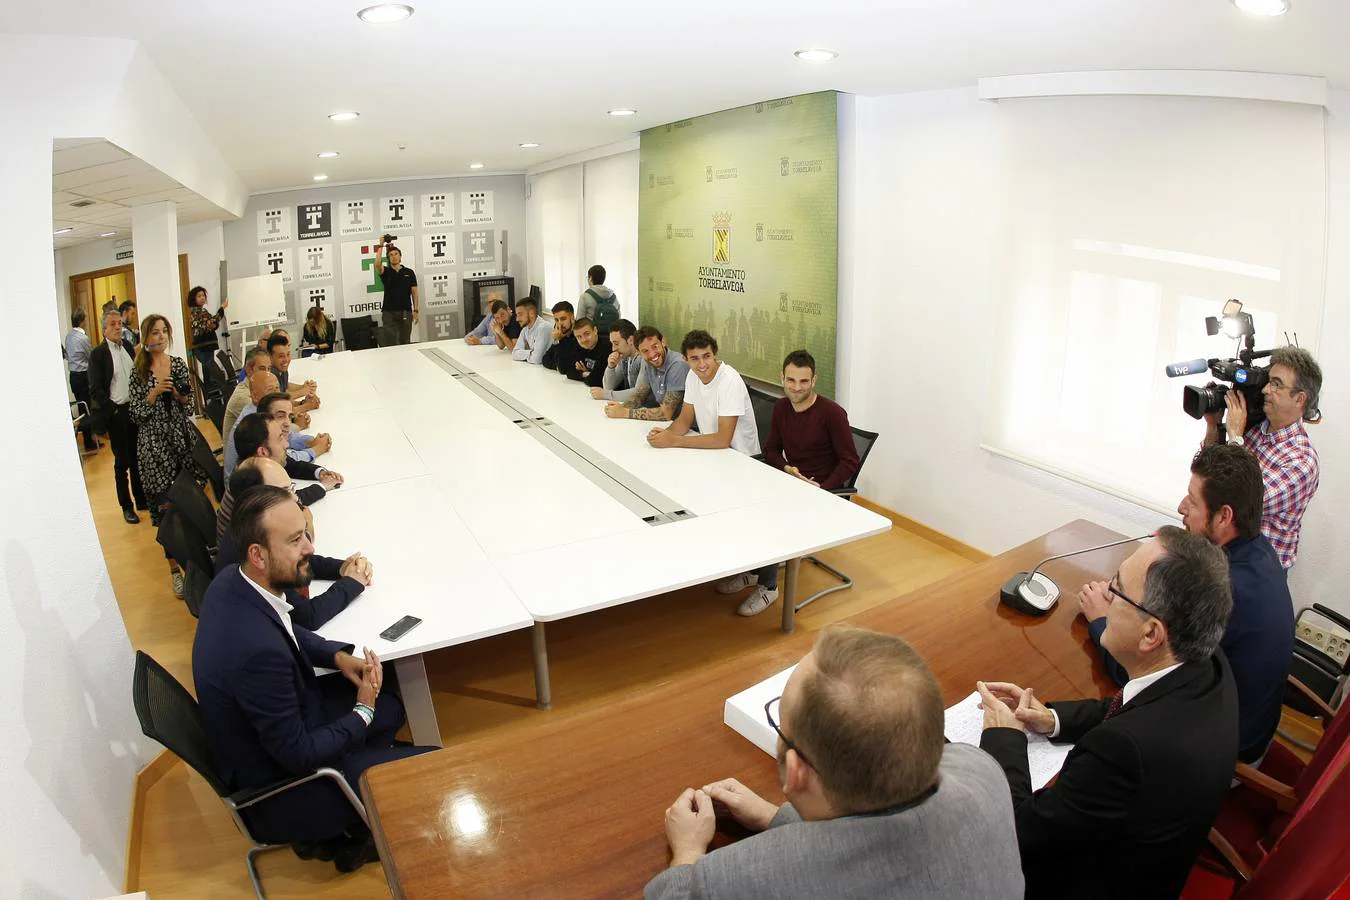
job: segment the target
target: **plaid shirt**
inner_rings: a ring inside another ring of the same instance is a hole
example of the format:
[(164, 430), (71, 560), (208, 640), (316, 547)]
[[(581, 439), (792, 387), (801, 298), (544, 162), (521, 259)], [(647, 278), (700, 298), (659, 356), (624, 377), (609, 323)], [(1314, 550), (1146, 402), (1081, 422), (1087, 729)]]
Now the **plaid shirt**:
[(1290, 568), (1296, 560), (1302, 516), (1319, 485), (1320, 467), (1318, 455), (1301, 420), (1274, 432), (1268, 432), (1269, 421), (1263, 422), (1259, 428), (1249, 429), (1244, 436), (1244, 446), (1255, 454), (1261, 467), (1264, 485), (1264, 498), (1261, 530), (1276, 551), (1284, 568)]

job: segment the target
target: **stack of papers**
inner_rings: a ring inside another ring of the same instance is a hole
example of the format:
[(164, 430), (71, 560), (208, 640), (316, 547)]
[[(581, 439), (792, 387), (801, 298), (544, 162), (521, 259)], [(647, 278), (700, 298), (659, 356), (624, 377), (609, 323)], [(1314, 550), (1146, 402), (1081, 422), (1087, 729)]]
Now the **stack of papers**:
[[(724, 706), (724, 723), (772, 757), (777, 755), (777, 736), (765, 715), (764, 706), (766, 702), (781, 695), (791, 674), (795, 670), (793, 666), (727, 699)], [(979, 694), (973, 693), (945, 711), (944, 733), (949, 741), (978, 746), (983, 728), (983, 712), (979, 707)], [(1054, 744), (1042, 735), (1028, 733), (1028, 754), (1033, 790), (1043, 788), (1059, 771), (1073, 745)]]
[[(979, 705), (980, 699), (978, 692), (974, 692), (944, 712), (944, 733), (948, 740), (954, 743), (965, 743), (978, 746), (983, 728), (984, 713)], [(1028, 757), (1033, 790), (1039, 790), (1057, 775), (1072, 748), (1072, 744), (1053, 744), (1043, 735), (1028, 732)]]

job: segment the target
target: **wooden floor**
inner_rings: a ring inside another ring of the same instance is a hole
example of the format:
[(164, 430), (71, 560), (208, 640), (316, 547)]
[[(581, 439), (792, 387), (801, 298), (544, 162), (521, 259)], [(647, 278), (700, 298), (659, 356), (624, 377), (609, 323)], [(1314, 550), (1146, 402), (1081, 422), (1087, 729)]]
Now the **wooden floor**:
[[(705, 585), (548, 625), (548, 643), (555, 709), (547, 713), (534, 709), (529, 630), (431, 653), (426, 659), (443, 740), (447, 745), (506, 728), (524, 731), (543, 717), (565, 717), (641, 686), (671, 681), (710, 662), (762, 647), (780, 638), (778, 608), (746, 620), (733, 614), (738, 598), (722, 597)], [(140, 881), (130, 887), (156, 897), (239, 897), (250, 893), (243, 861), (246, 845), (221, 803), (202, 779), (176, 760), (146, 794), (139, 858)], [(133, 646), (150, 654), (191, 688), (190, 653), (195, 621), (172, 594), (167, 565), (146, 515), (138, 527), (123, 523), (113, 488), (111, 452), (106, 447), (84, 461), (86, 484), (114, 588)], [(798, 628), (811, 632), (968, 566), (970, 561), (907, 531), (896, 530), (822, 554), (824, 559), (855, 577), (856, 588), (822, 599), (797, 615)], [(368, 898), (386, 895), (387, 887), (378, 864), (342, 877), (328, 864), (301, 861), (286, 850), (263, 856), (259, 866), (269, 898), (306, 897)], [(803, 563), (801, 582), (802, 596), (830, 583), (823, 572)], [(349, 548), (325, 547), (321, 533), (315, 542), (326, 555), (345, 556)], [(603, 562), (597, 560), (592, 574), (563, 577), (603, 577)], [(219, 444), (212, 425), (203, 422), (209, 441)], [(653, 828), (660, 828), (661, 810), (652, 810)], [(727, 685), (728, 696), (747, 685)], [(444, 576), (453, 590), (454, 572)]]

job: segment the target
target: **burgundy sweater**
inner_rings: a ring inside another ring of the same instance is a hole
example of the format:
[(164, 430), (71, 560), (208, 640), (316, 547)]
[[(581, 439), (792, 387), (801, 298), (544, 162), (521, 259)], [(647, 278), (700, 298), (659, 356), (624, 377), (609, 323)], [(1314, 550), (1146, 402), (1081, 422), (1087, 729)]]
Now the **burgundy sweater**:
[(826, 489), (841, 487), (856, 473), (859, 463), (846, 411), (838, 403), (818, 395), (814, 403), (805, 412), (796, 412), (787, 398), (779, 399), (773, 408), (771, 428), (762, 450), (766, 463), (780, 469), (791, 464)]

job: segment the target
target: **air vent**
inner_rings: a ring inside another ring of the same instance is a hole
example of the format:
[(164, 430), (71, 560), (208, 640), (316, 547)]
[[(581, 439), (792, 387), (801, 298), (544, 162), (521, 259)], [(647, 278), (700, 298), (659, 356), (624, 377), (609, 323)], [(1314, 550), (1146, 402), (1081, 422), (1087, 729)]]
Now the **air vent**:
[(79, 200), (71, 202), (69, 205), (75, 208), (84, 208), (90, 206), (95, 205), (97, 201), (88, 198), (84, 198)]

